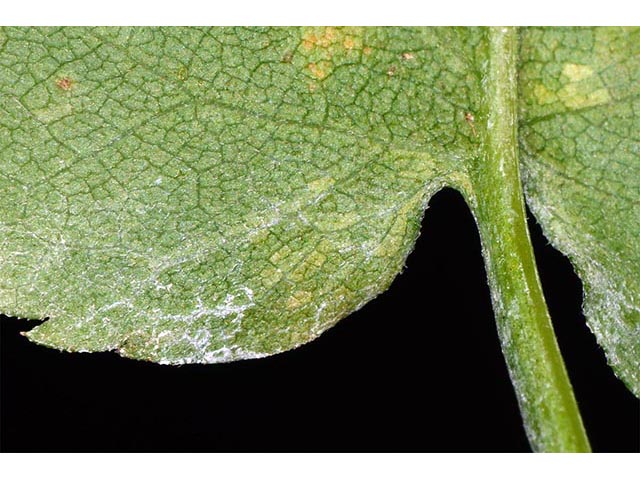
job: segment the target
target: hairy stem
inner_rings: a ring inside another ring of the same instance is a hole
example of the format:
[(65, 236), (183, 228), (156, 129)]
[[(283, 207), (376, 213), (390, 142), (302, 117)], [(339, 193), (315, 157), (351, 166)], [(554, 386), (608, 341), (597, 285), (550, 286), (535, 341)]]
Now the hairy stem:
[(589, 451), (589, 445), (572, 389), (557, 343), (540, 284), (526, 222), (526, 216), (517, 155), (517, 30), (510, 28), (492, 28), (489, 36), (490, 61), (485, 88), (484, 110), (477, 113), (482, 149), (471, 175), (474, 198), (471, 203), (479, 226), (498, 331), (506, 361), (517, 396), (529, 440), (535, 451)]

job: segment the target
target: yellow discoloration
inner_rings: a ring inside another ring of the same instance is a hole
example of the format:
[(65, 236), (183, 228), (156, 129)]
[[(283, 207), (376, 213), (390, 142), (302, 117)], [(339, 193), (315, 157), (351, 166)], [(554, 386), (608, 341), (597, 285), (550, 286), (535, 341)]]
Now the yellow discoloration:
[(313, 62), (308, 64), (308, 68), (314, 77), (320, 80), (324, 79), (327, 75), (327, 71), (318, 64)]
[(466, 173), (452, 172), (449, 176), (449, 180), (453, 186), (457, 187), (460, 192), (466, 193), (466, 198), (474, 198), (475, 194), (473, 185)]
[(319, 252), (313, 251), (296, 267), (294, 271), (289, 274), (289, 279), (293, 281), (301, 281), (313, 274), (326, 262), (326, 256)]
[(270, 233), (268, 229), (266, 228), (262, 228), (254, 231), (249, 234), (249, 238), (252, 243), (257, 243), (262, 242), (267, 239)]
[(578, 64), (566, 63), (563, 68), (562, 74), (568, 78), (571, 82), (575, 82), (583, 80), (592, 76), (594, 72), (592, 68), (586, 65), (580, 65)]
[(592, 91), (585, 91), (576, 84), (569, 84), (564, 87), (558, 92), (558, 96), (563, 103), (569, 108), (574, 109), (589, 107), (608, 103), (611, 99), (608, 89), (604, 88), (600, 88)]
[(408, 219), (415, 217), (416, 213), (422, 209), (423, 192), (418, 192), (405, 203), (403, 207), (399, 209), (395, 215), (395, 219), (387, 233), (378, 246), (373, 252), (373, 255), (379, 257), (394, 257), (402, 247), (406, 236)]
[(316, 44), (317, 42), (317, 37), (313, 34), (309, 34), (305, 36), (304, 36), (302, 41), (302, 45), (305, 50), (312, 50)]
[(324, 254), (331, 255), (334, 251), (335, 246), (334, 243), (326, 239), (322, 239), (317, 245), (315, 249), (316, 251)]
[(295, 310), (299, 308), (307, 305), (311, 300), (313, 296), (310, 292), (306, 291), (298, 291), (293, 294), (287, 301), (286, 307), (290, 310)]
[(595, 106), (607, 103), (611, 100), (610, 92), (598, 77), (594, 75), (592, 68), (584, 65), (572, 64), (565, 64), (562, 74), (564, 79), (569, 81), (556, 92), (550, 90), (542, 84), (536, 85), (533, 90), (533, 94), (540, 105), (545, 105), (560, 102), (567, 108), (572, 109), (577, 109)]
[(323, 51), (329, 54), (348, 53), (354, 49), (362, 49), (362, 41), (363, 29), (360, 27), (308, 27), (304, 29), (302, 37), (302, 47), (304, 52), (311, 53), (319, 53)]
[(587, 65), (568, 63), (563, 66), (562, 76), (568, 81), (557, 93), (557, 97), (567, 108), (576, 109), (590, 107), (608, 103), (611, 99), (608, 89), (604, 87), (601, 79), (594, 75), (594, 69)]
[(557, 101), (557, 95), (553, 92), (549, 91), (543, 84), (539, 84), (534, 87), (534, 94), (539, 104), (543, 105), (551, 103)]
[(269, 288), (276, 284), (282, 277), (282, 272), (278, 269), (274, 267), (270, 267), (264, 270), (263, 269), (261, 276), (262, 280), (262, 284), (267, 288)]
[(331, 187), (335, 182), (333, 178), (329, 177), (324, 177), (319, 179), (318, 179), (308, 183), (308, 188), (312, 193), (317, 194), (325, 191)]
[(60, 120), (65, 117), (70, 115), (73, 111), (72, 105), (68, 103), (62, 104), (43, 109), (33, 110), (32, 113), (39, 121), (45, 124)]
[[(332, 71), (342, 60), (354, 55), (354, 52), (362, 50), (362, 35), (363, 31), (361, 27), (308, 27), (303, 30), (300, 53), (307, 61), (307, 69), (314, 79), (321, 81), (328, 77)], [(310, 86), (308, 90), (312, 92), (316, 90), (318, 85)]]
[(272, 264), (276, 265), (278, 264), (284, 259), (290, 256), (291, 252), (291, 249), (286, 245), (272, 255), (269, 260)]
[(302, 42), (303, 47), (307, 50), (311, 50), (316, 47), (326, 48), (332, 45), (337, 37), (336, 27), (324, 27), (319, 29), (314, 28), (310, 29), (303, 35)]
[(335, 27), (327, 27), (324, 32), (321, 36), (318, 41), (319, 45), (323, 46), (324, 47), (329, 46), (336, 36), (336, 32)]
[(410, 150), (394, 149), (391, 151), (394, 155), (393, 163), (399, 171), (399, 175), (403, 178), (409, 178), (422, 181), (426, 178), (435, 177), (440, 170), (440, 166), (435, 158), (424, 152), (417, 152)]
[(310, 254), (307, 258), (304, 263), (306, 266), (311, 267), (319, 268), (323, 265), (326, 260), (326, 256), (319, 252), (315, 251)]
[(315, 222), (314, 225), (319, 231), (327, 232), (341, 230), (347, 228), (361, 220), (359, 214), (355, 212), (348, 212), (346, 213), (333, 213), (324, 215)]
[(349, 37), (347, 37), (343, 42), (344, 49), (351, 50), (355, 47), (355, 42), (353, 38)]
[(179, 68), (176, 74), (177, 78), (182, 81), (183, 81), (187, 80), (188, 76), (188, 70), (186, 66), (182, 66), (184, 67)]

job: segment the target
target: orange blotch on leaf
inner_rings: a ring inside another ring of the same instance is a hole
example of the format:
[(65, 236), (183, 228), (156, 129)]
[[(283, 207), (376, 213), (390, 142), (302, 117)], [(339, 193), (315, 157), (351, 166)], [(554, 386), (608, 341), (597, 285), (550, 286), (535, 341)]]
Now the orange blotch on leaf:
[(311, 50), (317, 42), (317, 38), (314, 34), (310, 34), (310, 35), (305, 36), (302, 43), (303, 47), (307, 50)]
[(308, 68), (314, 77), (321, 80), (325, 78), (327, 75), (326, 71), (320, 66), (318, 64), (314, 63), (308, 63)]
[(355, 43), (353, 39), (354, 38), (348, 37), (343, 41), (343, 44), (344, 48), (348, 50), (352, 50), (354, 48), (355, 44)]

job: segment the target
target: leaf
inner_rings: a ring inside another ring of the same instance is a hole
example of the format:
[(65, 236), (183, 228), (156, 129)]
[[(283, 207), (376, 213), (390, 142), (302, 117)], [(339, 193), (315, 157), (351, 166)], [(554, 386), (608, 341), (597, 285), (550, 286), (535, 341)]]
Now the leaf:
[(511, 29), (451, 28), (327, 28), (274, 29), (126, 28), (4, 29), (0, 34), (1, 174), (0, 310), (9, 315), (49, 319), (27, 335), (36, 342), (69, 351), (116, 351), (124, 356), (166, 363), (211, 363), (259, 357), (291, 349), (314, 338), (384, 290), (400, 272), (418, 234), (421, 217), (430, 197), (445, 185), (461, 190), (478, 222), (498, 329), (532, 444), (541, 449), (588, 449), (543, 299), (524, 219), (518, 154), (528, 201), (551, 241), (572, 260), (585, 284), (585, 313), (613, 368), (637, 395), (640, 391), (638, 157), (640, 55), (637, 29), (521, 29), (518, 39)]
[(479, 103), (480, 80), (463, 60), (473, 58), (485, 39), (482, 30), (366, 29), (142, 29), (5, 30), (3, 44), (3, 177), (2, 310), (9, 315), (50, 319), (28, 334), (32, 340), (61, 349), (87, 351), (117, 350), (121, 355), (165, 363), (219, 362), (270, 355), (309, 341), (388, 287), (412, 248), (428, 198), (458, 175), (475, 140), (462, 115)]
[(522, 38), (520, 81), (521, 97), (520, 142), (527, 201), (553, 245), (570, 258), (584, 284), (584, 310), (588, 323), (616, 373), (636, 395), (640, 396), (640, 65), (640, 30), (616, 28), (540, 28), (524, 30)]

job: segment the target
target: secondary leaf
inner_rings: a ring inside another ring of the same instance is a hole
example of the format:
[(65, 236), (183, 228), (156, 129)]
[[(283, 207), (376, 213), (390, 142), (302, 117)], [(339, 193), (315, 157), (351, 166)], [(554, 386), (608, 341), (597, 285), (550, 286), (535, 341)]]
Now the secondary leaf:
[(521, 98), (521, 157), (528, 203), (552, 243), (570, 258), (585, 286), (584, 311), (590, 327), (614, 369), (636, 395), (640, 394), (640, 29), (604, 28), (545, 28), (523, 30), (522, 40), (520, 80)]

